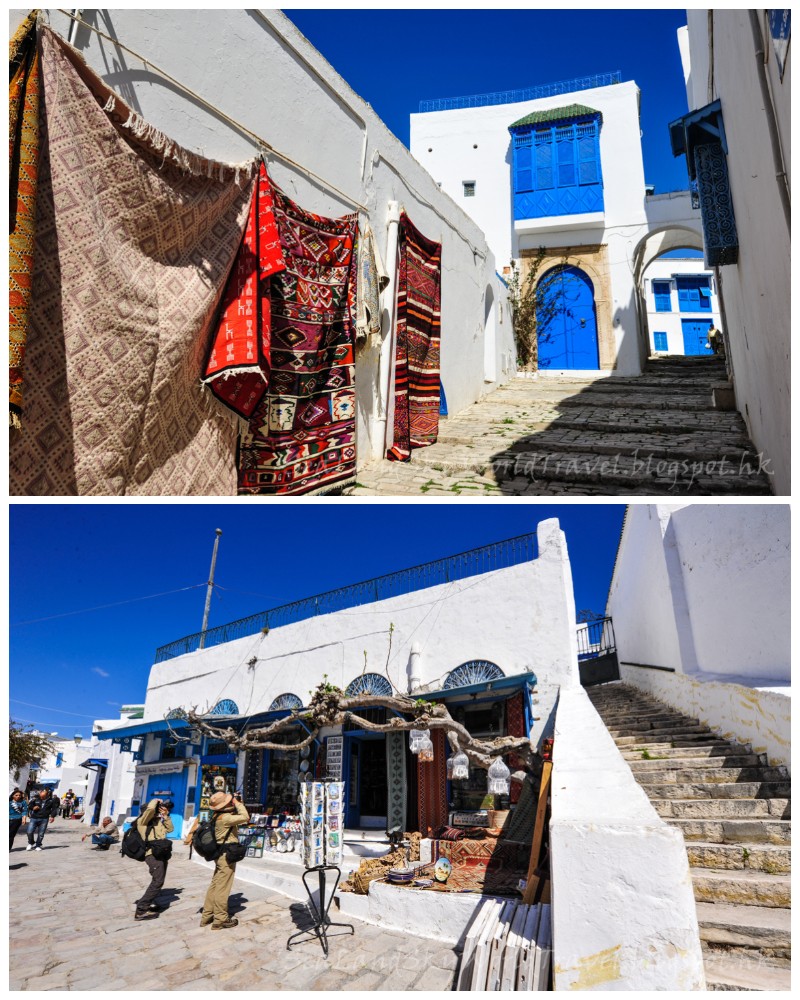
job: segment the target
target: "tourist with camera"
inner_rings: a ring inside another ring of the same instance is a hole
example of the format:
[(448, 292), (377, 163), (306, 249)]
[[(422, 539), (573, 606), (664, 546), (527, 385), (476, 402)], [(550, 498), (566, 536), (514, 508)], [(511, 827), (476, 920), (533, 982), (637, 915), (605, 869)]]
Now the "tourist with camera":
[(243, 804), (239, 792), (234, 795), (220, 791), (210, 797), (209, 802), (212, 817), (210, 821), (200, 824), (193, 837), (193, 845), (201, 857), (214, 861), (215, 867), (211, 882), (205, 898), (200, 926), (212, 925), (212, 930), (232, 928), (238, 925), (238, 920), (229, 916), (228, 901), (234, 878), (236, 862), (244, 856), (246, 849), (239, 844), (237, 833), (239, 826), (249, 823), (249, 815)]
[(145, 892), (136, 903), (135, 920), (152, 919), (167, 907), (156, 902), (165, 880), (168, 862), (171, 856), (172, 844), (167, 838), (174, 829), (170, 814), (175, 805), (172, 801), (153, 798), (135, 822), (138, 832), (145, 845), (145, 853), (144, 860), (150, 872), (151, 880)]

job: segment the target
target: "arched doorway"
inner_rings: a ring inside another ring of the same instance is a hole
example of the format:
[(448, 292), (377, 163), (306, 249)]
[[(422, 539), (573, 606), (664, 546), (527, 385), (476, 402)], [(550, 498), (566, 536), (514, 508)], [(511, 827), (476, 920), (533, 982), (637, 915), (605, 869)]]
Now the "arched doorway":
[(588, 276), (579, 268), (572, 266), (561, 266), (545, 272), (539, 282), (537, 314), (538, 364), (539, 370), (599, 370), (599, 356), (594, 287)]

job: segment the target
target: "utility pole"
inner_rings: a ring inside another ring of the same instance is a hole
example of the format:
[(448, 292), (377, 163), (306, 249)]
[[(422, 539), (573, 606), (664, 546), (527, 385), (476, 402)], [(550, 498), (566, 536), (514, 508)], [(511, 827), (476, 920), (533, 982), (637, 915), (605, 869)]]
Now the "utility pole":
[(207, 593), (200, 639), (199, 648), (204, 648), (205, 642), (205, 638), (210, 610), (211, 600), (213, 591), (215, 568), (220, 537), (222, 534), (222, 529), (215, 529), (216, 533), (207, 588)]

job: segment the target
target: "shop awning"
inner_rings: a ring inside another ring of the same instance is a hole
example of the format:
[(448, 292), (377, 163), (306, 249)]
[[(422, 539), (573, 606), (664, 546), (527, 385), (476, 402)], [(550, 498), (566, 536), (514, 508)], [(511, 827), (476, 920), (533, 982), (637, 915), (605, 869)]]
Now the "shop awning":
[(61, 780), (58, 778), (44, 778), (42, 779), (37, 779), (36, 784), (44, 786), (57, 786)]
[(108, 764), (108, 759), (90, 758), (80, 764), (79, 766), (92, 769), (107, 768)]
[(475, 684), (432, 691), (425, 691), (415, 692), (416, 696), (428, 700), (445, 700), (458, 697), (497, 691), (511, 692), (537, 685), (537, 676), (532, 672), (527, 672), (480, 682)]
[(110, 729), (102, 729), (93, 731), (93, 735), (101, 739), (109, 739), (141, 736), (153, 733), (187, 730), (191, 727), (187, 721), (180, 719), (173, 719), (169, 720), (162, 719), (143, 722), (137, 722), (133, 725), (121, 726)]

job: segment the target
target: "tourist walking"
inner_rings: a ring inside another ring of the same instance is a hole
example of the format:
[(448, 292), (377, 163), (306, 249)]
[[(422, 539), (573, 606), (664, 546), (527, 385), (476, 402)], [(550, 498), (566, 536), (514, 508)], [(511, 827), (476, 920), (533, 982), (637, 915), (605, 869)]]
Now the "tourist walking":
[(32, 795), (28, 803), (28, 819), (27, 834), (28, 842), (27, 851), (34, 850), (43, 851), (42, 842), (49, 825), (53, 823), (59, 812), (60, 805), (58, 797), (54, 795), (51, 790), (43, 789)]
[(73, 811), (75, 803), (75, 795), (71, 787), (64, 796), (62, 800), (62, 818), (67, 819), (70, 817)]
[(170, 814), (175, 805), (169, 800), (152, 799), (136, 822), (137, 829), (146, 846), (145, 861), (151, 876), (151, 880), (145, 892), (136, 902), (135, 919), (142, 920), (155, 917), (167, 907), (156, 902), (165, 880), (172, 845), (168, 842), (167, 837), (174, 829)]
[(112, 817), (104, 817), (92, 833), (90, 830), (81, 837), (83, 843), (91, 833), (92, 844), (98, 849), (103, 850), (108, 850), (112, 843), (119, 843), (119, 832), (118, 828), (114, 823)]
[(15, 837), (27, 815), (27, 804), (24, 798), (23, 792), (19, 789), (14, 789), (9, 798), (10, 806), (10, 816), (9, 851), (12, 850)]
[[(200, 926), (212, 925), (212, 930), (236, 927), (239, 920), (230, 917), (228, 910), (228, 901), (235, 873), (236, 862), (229, 860), (225, 847), (215, 860), (215, 869), (205, 899)], [(211, 823), (217, 845), (238, 845), (237, 827), (249, 823), (249, 815), (240, 798), (224, 792), (217, 792), (209, 798), (209, 806), (212, 812)]]

